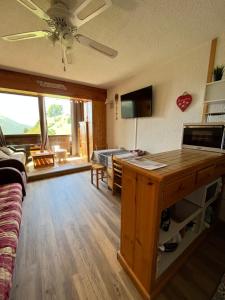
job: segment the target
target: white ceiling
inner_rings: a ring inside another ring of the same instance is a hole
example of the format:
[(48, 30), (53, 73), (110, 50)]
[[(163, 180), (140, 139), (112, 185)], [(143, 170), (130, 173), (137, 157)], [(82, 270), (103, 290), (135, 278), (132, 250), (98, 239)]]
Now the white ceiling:
[[(53, 46), (48, 39), (35, 39), (12, 43), (0, 40), (0, 67), (25, 71), (89, 84), (101, 87), (110, 87), (121, 80), (131, 76), (147, 66), (170, 59), (219, 35), (225, 31), (225, 0), (113, 0), (113, 6), (103, 13), (80, 28), (80, 32), (119, 51), (118, 58), (111, 59), (77, 43), (74, 46), (73, 63), (64, 73), (61, 61), (61, 51), (59, 45)], [(15, 0), (0, 0), (0, 36), (22, 32), (47, 29), (47, 24), (27, 10)], [(42, 9), (48, 10), (50, 0), (34, 0)], [(73, 4), (77, 1), (69, 0)]]

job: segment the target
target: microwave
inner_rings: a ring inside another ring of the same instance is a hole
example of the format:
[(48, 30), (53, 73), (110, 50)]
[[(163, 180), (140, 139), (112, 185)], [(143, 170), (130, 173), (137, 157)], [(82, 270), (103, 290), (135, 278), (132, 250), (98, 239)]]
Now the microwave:
[(185, 197), (185, 199), (201, 207), (206, 207), (213, 203), (218, 197), (222, 189), (222, 179), (220, 176), (218, 179), (208, 184), (201, 187)]
[(189, 148), (194, 149), (211, 151), (218, 152), (224, 152), (225, 154), (225, 123), (195, 123), (190, 124), (184, 124), (183, 128), (182, 147), (183, 148)]

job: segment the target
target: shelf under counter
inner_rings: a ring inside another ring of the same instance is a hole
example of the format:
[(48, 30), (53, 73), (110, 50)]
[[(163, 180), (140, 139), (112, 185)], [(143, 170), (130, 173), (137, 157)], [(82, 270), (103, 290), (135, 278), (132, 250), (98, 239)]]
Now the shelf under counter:
[(192, 243), (203, 231), (200, 231), (197, 233), (190, 230), (190, 231), (187, 232), (175, 251), (170, 253), (163, 253), (160, 258), (160, 260), (157, 265), (156, 278), (157, 279), (169, 268)]
[(160, 228), (159, 239), (159, 244), (161, 245), (167, 242), (172, 238), (183, 228), (194, 219), (202, 212), (203, 212), (203, 208), (190, 202), (190, 201), (184, 199), (181, 201), (185, 202), (189, 202), (188, 203), (193, 206), (193, 210), (194, 210), (186, 219), (181, 222), (177, 222), (172, 219), (171, 220), (170, 226), (168, 231), (164, 231), (161, 229)]

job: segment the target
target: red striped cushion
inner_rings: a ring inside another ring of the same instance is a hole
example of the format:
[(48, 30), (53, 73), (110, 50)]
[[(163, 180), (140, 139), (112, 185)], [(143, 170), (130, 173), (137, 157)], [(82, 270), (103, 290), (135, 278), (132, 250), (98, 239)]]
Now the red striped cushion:
[(13, 255), (16, 253), (16, 249), (18, 244), (18, 234), (14, 232), (8, 232), (0, 231), (0, 246), (1, 244), (0, 251), (0, 255), (4, 253), (7, 247), (7, 253), (9, 253)]
[(5, 197), (9, 196), (13, 194), (20, 195), (22, 195), (22, 189), (21, 185), (17, 183), (12, 183), (14, 184), (8, 184), (0, 186), (0, 197)]
[(12, 276), (13, 272), (14, 262), (18, 240), (20, 226), (21, 222), (22, 210), (22, 188), (20, 184), (9, 184), (0, 186), (0, 300), (7, 300), (9, 296), (10, 289), (12, 284)]
[(12, 284), (12, 278), (14, 263), (14, 258), (11, 256), (6, 254), (4, 255), (0, 255), (0, 300), (5, 300), (9, 298), (9, 294)]

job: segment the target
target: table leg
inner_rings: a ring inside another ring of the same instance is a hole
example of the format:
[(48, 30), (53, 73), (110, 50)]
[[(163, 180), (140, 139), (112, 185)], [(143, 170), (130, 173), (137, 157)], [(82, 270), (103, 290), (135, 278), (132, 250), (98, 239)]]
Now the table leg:
[(99, 174), (97, 169), (96, 171), (96, 181), (97, 189), (99, 189)]
[(91, 169), (91, 182), (93, 185), (93, 169)]

